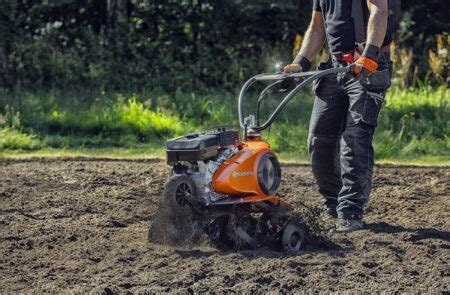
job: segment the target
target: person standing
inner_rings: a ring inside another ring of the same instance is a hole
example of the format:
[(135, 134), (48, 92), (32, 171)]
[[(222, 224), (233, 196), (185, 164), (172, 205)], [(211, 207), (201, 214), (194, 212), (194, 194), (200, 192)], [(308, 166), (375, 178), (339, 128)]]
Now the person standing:
[(285, 73), (308, 71), (311, 66), (311, 61), (327, 42), (330, 56), (328, 61), (319, 65), (320, 70), (335, 67), (353, 66), (353, 74), (337, 74), (317, 80), (313, 85), (315, 99), (310, 122), (308, 141), (313, 173), (328, 214), (337, 219), (336, 226), (330, 230), (334, 233), (347, 233), (363, 228), (364, 206), (368, 201), (372, 185), (372, 175), (374, 159), (374, 150), (372, 144), (373, 135), (377, 124), (377, 119), (387, 91), (391, 83), (391, 65), (389, 49), (391, 41), (391, 34), (388, 22), (388, 0), (314, 0), (312, 18), (299, 53), (291, 64), (285, 67)]

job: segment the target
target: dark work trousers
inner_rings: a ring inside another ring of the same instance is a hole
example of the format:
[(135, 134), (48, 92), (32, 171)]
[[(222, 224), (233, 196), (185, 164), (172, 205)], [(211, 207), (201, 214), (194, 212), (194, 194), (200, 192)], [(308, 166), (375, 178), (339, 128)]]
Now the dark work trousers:
[[(361, 219), (364, 211), (364, 206), (370, 195), (372, 183), (372, 171), (374, 159), (374, 153), (372, 142), (374, 131), (377, 124), (377, 119), (387, 90), (390, 86), (391, 72), (389, 54), (384, 54), (377, 73), (368, 78), (356, 81), (351, 74), (329, 76), (316, 81), (313, 86), (313, 90), (316, 95), (310, 123), (308, 142), (309, 150), (311, 157), (313, 173), (326, 206), (330, 208), (336, 208), (339, 218), (354, 219)], [(331, 67), (343, 67), (343, 63), (329, 61), (318, 68), (323, 69)]]

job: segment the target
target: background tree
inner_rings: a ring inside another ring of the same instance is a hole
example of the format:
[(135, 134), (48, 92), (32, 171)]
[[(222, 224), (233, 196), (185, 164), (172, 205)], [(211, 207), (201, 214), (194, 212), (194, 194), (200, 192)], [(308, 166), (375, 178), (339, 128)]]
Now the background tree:
[[(309, 21), (311, 10), (311, 0), (253, 1), (231, 0), (186, 0), (180, 1), (152, 0), (0, 0), (0, 75), (1, 87), (11, 89), (18, 87), (30, 89), (66, 88), (139, 90), (144, 88), (171, 91), (178, 89), (201, 91), (213, 88), (234, 89), (240, 81), (251, 74), (269, 69), (276, 59), (290, 60), (296, 34), (303, 34)], [(436, 47), (437, 34), (450, 31), (446, 1), (391, 0), (392, 22), (397, 29), (395, 35), (398, 47), (406, 47), (412, 50), (419, 77), (424, 79), (429, 68), (424, 56), (428, 56), (428, 49)]]

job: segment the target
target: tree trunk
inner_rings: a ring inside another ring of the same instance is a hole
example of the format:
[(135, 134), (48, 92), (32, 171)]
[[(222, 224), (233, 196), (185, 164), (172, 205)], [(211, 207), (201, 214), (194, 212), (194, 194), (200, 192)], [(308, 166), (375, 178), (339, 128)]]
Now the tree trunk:
[(0, 61), (1, 65), (0, 70), (0, 82), (2, 87), (11, 87), (12, 83), (9, 68), (9, 64), (8, 57), (11, 51), (13, 44), (14, 33), (13, 32), (14, 25), (11, 17), (15, 12), (15, 8), (16, 8), (14, 4), (5, 4), (0, 12)]
[(2, 65), (0, 72), (0, 80), (2, 84), (1, 86), (4, 87), (8, 87), (9, 75), (7, 53), (5, 47), (6, 46), (1, 46), (0, 49), (0, 54)]
[(402, 18), (401, 0), (392, 0), (389, 2), (390, 10), (389, 8), (390, 19), (390, 23), (392, 30), (392, 34), (393, 40), (397, 40), (398, 34), (399, 25)]
[(128, 17), (127, 8), (128, 0), (107, 0), (108, 26), (108, 43), (111, 49), (113, 49), (117, 56), (121, 56), (125, 53), (128, 41)]

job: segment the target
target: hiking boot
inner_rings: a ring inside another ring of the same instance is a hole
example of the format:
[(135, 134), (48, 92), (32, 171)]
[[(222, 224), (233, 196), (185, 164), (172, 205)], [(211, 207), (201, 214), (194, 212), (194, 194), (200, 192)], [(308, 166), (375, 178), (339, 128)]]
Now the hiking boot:
[(361, 219), (338, 219), (335, 228), (330, 229), (330, 233), (348, 233), (362, 229), (364, 225)]

